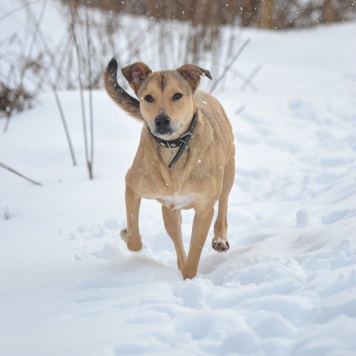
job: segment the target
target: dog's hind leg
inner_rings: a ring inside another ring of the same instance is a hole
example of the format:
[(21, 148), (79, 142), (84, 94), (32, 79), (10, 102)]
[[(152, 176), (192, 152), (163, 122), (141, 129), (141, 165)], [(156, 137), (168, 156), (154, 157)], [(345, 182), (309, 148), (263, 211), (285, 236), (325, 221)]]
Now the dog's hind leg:
[(218, 212), (215, 224), (214, 225), (214, 237), (212, 240), (212, 245), (213, 249), (219, 252), (223, 252), (228, 250), (230, 246), (227, 237), (227, 213), (228, 197), (232, 187), (234, 181), (235, 169), (234, 159), (226, 165), (224, 174), (223, 187), (219, 200)]
[(173, 241), (177, 256), (177, 262), (179, 270), (182, 271), (187, 259), (186, 253), (184, 249), (182, 238), (181, 225), (182, 222), (181, 211), (180, 209), (172, 210), (163, 205), (162, 206), (162, 212), (164, 223), (165, 228), (168, 234)]
[(121, 238), (125, 241), (129, 250), (134, 251), (138, 251), (142, 249), (142, 244), (141, 237), (139, 233), (139, 227), (138, 223), (139, 217), (139, 211), (141, 199), (136, 193), (126, 185), (125, 197), (126, 205), (127, 224), (127, 228), (122, 230), (120, 233)]

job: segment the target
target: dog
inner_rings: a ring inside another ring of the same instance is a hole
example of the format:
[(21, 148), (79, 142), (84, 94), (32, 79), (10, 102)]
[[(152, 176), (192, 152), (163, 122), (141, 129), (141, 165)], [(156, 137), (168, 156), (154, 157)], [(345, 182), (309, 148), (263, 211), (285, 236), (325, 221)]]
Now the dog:
[[(117, 82), (118, 64), (114, 57), (108, 64), (104, 77), (104, 86), (109, 96), (126, 112), (143, 123), (139, 146), (131, 168), (127, 171), (125, 196), (126, 204), (127, 226), (119, 234), (126, 243), (129, 250), (138, 251), (142, 248), (142, 241), (139, 229), (139, 211), (141, 198), (154, 199), (161, 203), (164, 226), (175, 247), (178, 267), (184, 279), (191, 279), (196, 276), (201, 253), (211, 225), (214, 213), (214, 205), (218, 200), (218, 212), (214, 226), (213, 249), (220, 252), (227, 251), (230, 247), (227, 238), (227, 215), (228, 197), (234, 181), (235, 171), (235, 154), (234, 139), (231, 125), (223, 108), (216, 98), (205, 92), (198, 89), (202, 75), (212, 79), (209, 71), (191, 64), (184, 65), (176, 70), (168, 70), (153, 72), (145, 63), (137, 62), (122, 69), (122, 73), (135, 93), (138, 99), (131, 96)], [(184, 248), (181, 229), (181, 209), (194, 209), (194, 217), (188, 255)]]

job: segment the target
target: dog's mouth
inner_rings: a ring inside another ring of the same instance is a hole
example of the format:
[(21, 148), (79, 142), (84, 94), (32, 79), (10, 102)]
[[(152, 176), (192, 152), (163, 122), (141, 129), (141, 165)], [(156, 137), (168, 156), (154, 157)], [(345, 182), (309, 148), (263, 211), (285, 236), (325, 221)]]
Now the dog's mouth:
[(177, 132), (179, 131), (182, 126), (182, 122), (171, 123), (170, 121), (163, 124), (157, 124), (157, 121), (156, 120), (153, 129), (151, 124), (150, 126), (150, 131), (155, 135), (159, 137), (165, 138), (165, 139), (173, 135)]
[(162, 136), (166, 137), (171, 136), (174, 132), (172, 128), (171, 127), (167, 127), (165, 128), (155, 128), (153, 132), (154, 134), (158, 136)]

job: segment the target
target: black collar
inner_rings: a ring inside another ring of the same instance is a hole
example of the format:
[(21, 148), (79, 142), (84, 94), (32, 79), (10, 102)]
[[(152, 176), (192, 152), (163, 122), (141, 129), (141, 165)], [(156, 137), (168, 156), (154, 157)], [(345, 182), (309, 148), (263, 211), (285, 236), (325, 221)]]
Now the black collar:
[(183, 153), (184, 151), (187, 147), (190, 140), (193, 136), (193, 132), (196, 126), (198, 119), (198, 112), (196, 111), (191, 122), (190, 126), (188, 130), (185, 134), (174, 140), (165, 140), (161, 139), (154, 135), (152, 133), (147, 126), (148, 130), (156, 142), (162, 146), (169, 149), (179, 147), (179, 149), (177, 153), (169, 164), (168, 167), (169, 169), (176, 163)]

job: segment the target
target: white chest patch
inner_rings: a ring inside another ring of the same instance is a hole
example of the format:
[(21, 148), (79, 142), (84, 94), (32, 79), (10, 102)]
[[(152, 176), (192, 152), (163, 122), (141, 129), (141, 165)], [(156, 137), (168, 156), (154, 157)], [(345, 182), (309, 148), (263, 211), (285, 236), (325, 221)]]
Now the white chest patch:
[(187, 195), (183, 195), (165, 196), (161, 196), (154, 198), (158, 200), (167, 207), (173, 209), (180, 209), (189, 207), (192, 202), (193, 202), (194, 198), (193, 194), (189, 194)]

